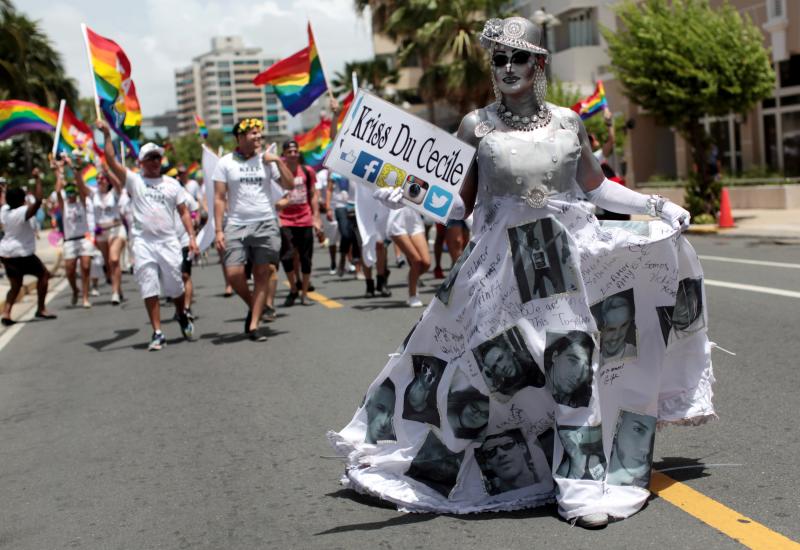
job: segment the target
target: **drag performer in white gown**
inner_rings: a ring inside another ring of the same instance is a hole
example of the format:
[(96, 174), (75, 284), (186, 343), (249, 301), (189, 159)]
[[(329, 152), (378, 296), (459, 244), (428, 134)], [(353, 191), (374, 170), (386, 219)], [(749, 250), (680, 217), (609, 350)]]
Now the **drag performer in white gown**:
[[(697, 424), (714, 417), (711, 385), (713, 381), (700, 265), (693, 249), (681, 233), (689, 224), (689, 212), (659, 197), (641, 195), (605, 178), (592, 152), (581, 120), (573, 111), (544, 102), (548, 53), (541, 45), (541, 30), (525, 18), (487, 21), (480, 40), (491, 57), (497, 102), (465, 115), (457, 135), (477, 148), (477, 157), (450, 217), (459, 220), (474, 211), (474, 237), (422, 316), (371, 385), (349, 425), (328, 437), (346, 461), (344, 484), (396, 504), (401, 510), (458, 513), (519, 509), (556, 501), (561, 515), (586, 527), (602, 527), (610, 518), (625, 518), (638, 511), (646, 501), (657, 424)], [(610, 226), (599, 225), (586, 200), (613, 212), (653, 215), (654, 221)], [(680, 288), (698, 289), (693, 323), (671, 321), (685, 308), (675, 307)], [(401, 191), (382, 189), (375, 196), (391, 207), (400, 206)], [(626, 304), (619, 319), (607, 313)]]

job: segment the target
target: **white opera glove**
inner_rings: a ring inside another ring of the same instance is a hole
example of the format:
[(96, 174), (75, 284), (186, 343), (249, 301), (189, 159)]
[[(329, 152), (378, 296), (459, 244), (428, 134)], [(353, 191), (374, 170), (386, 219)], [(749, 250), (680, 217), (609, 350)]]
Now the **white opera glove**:
[(690, 220), (689, 212), (677, 205), (657, 195), (645, 195), (629, 189), (620, 184), (605, 179), (596, 189), (586, 193), (587, 198), (594, 204), (606, 210), (623, 214), (645, 214), (660, 218), (675, 229), (680, 230), (688, 229)]
[(465, 217), (466, 211), (465, 204), (460, 194), (455, 193), (453, 197), (453, 204), (447, 219), (454, 220), (463, 220), (466, 216)]
[(374, 191), (372, 196), (382, 204), (388, 208), (393, 210), (397, 210), (403, 208), (404, 204), (402, 203), (403, 191), (401, 187), (397, 187), (395, 188), (379, 188)]

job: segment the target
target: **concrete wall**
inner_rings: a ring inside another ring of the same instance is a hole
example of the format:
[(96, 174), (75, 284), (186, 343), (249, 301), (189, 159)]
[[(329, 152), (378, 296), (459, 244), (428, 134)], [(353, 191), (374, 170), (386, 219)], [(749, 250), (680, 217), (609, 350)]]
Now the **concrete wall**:
[[(765, 185), (763, 186), (746, 186), (728, 187), (732, 209), (793, 209), (800, 208), (800, 185)], [(678, 204), (683, 205), (684, 189), (679, 187), (663, 188), (651, 188), (644, 187), (636, 189), (643, 194), (659, 194)]]

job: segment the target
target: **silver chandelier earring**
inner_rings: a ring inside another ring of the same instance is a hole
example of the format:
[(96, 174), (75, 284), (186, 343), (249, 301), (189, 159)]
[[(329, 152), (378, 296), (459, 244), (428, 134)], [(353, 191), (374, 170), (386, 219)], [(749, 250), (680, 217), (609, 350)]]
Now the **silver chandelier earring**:
[(502, 103), (502, 94), (499, 89), (497, 83), (493, 70), (490, 74), (492, 82), (493, 92), (495, 96), (495, 101), (498, 105)]
[(537, 63), (535, 71), (533, 86), (533, 90), (536, 100), (539, 105), (544, 105), (547, 92), (547, 80), (544, 68), (540, 67)]

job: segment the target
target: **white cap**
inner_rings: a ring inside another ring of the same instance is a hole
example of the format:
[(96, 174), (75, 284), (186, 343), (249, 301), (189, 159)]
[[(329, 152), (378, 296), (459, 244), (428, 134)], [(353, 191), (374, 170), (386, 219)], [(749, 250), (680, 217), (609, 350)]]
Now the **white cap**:
[(164, 149), (156, 144), (151, 142), (148, 142), (140, 148), (138, 158), (141, 162), (149, 154), (153, 152), (158, 152), (159, 156), (164, 156)]

